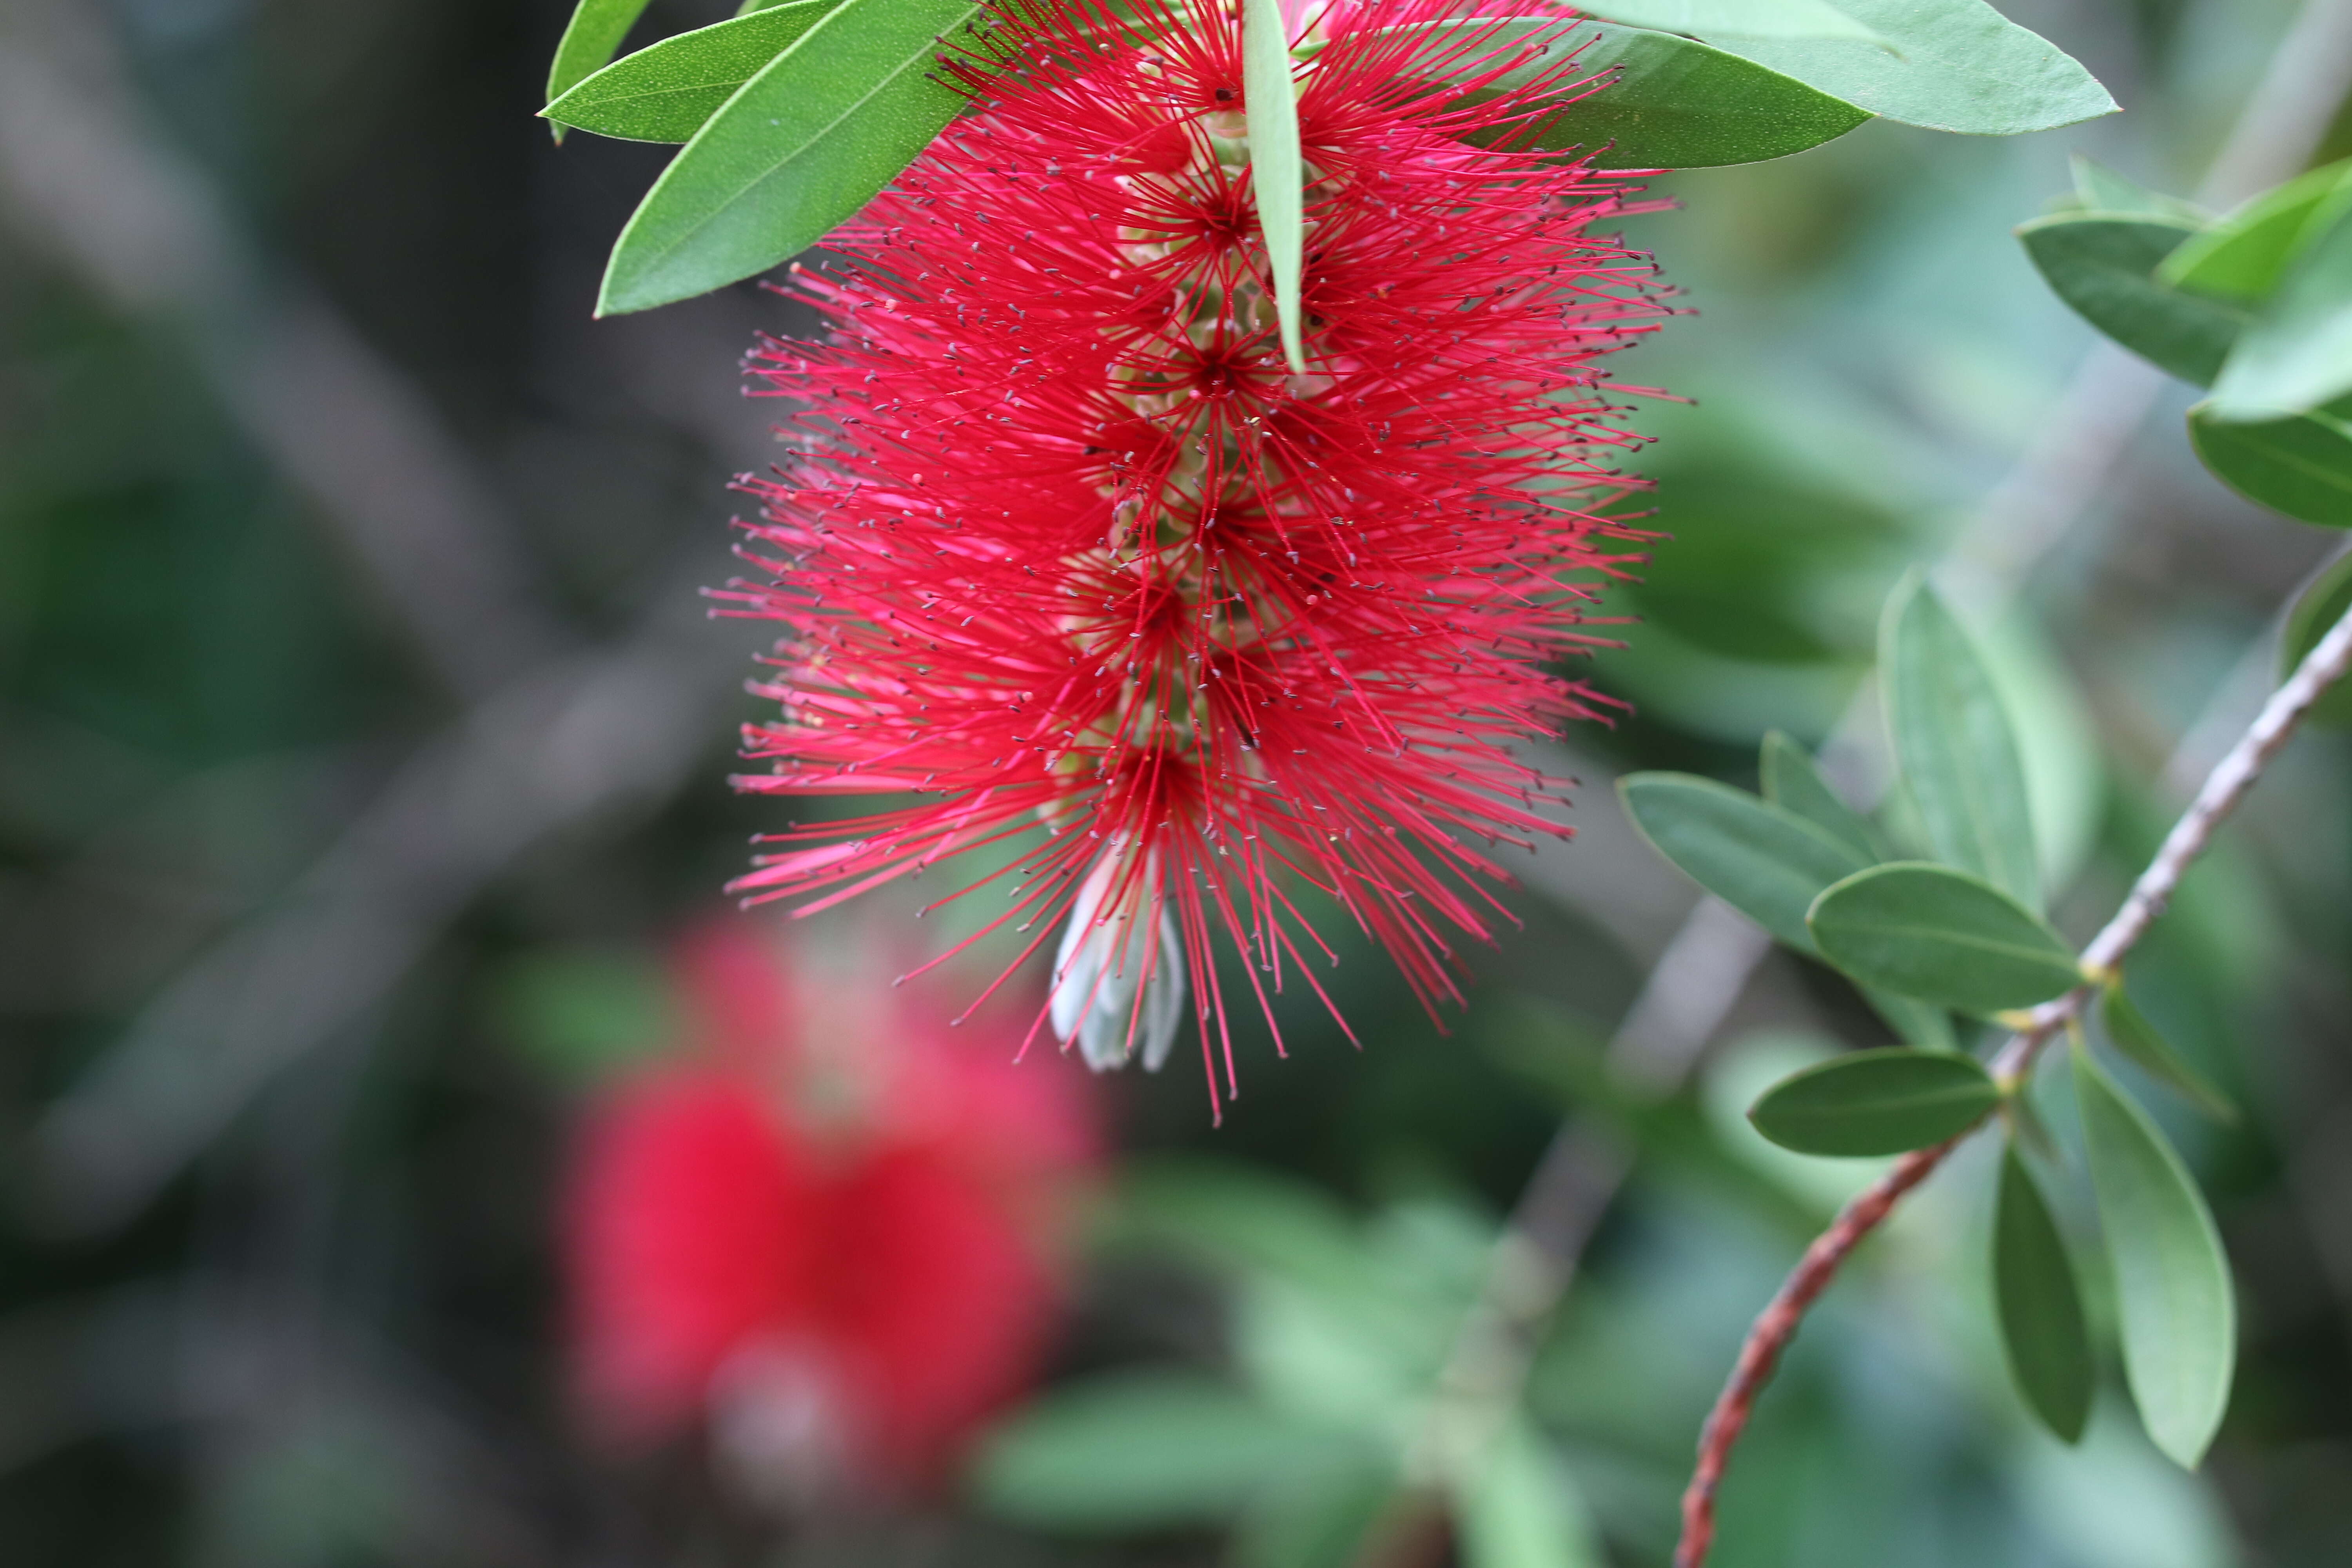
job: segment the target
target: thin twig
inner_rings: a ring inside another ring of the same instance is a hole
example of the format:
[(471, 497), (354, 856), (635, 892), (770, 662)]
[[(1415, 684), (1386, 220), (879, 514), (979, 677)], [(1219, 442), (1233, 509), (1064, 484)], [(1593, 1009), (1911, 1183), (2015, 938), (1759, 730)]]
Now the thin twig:
[[(2347, 611), (2266, 703), (2255, 721), (2210, 773), (2115, 915), (2084, 950), (2082, 967), (2098, 979), (2039, 1005), (1994, 1058), (1990, 1071), (2011, 1092), (2019, 1091), (2042, 1049), (2082, 1014), (2167, 907), (2185, 874), (2322, 696), (2352, 668), (2352, 611)], [(1716, 1489), (1753, 1405), (1805, 1314), (1859, 1242), (1883, 1221), (1903, 1194), (1924, 1180), (1960, 1142), (1957, 1139), (1906, 1156), (1883, 1178), (1847, 1205), (1811, 1248), (1748, 1334), (1732, 1373), (1703, 1428), (1696, 1466), (1682, 1502), (1683, 1533), (1674, 1568), (1702, 1568), (1714, 1536)]]

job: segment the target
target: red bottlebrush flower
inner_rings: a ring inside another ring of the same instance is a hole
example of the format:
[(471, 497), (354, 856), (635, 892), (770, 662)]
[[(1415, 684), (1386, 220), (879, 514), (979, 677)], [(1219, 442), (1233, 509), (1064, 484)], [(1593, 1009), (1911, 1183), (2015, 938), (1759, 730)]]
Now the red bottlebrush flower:
[(1309, 16), (1297, 105), (1308, 179), (1303, 308), (1307, 373), (1292, 374), (1279, 348), (1247, 157), (1238, 5), (1024, 0), (1002, 28), (1024, 63), (1000, 75), (958, 68), (980, 106), (832, 242), (850, 268), (796, 279), (831, 323), (826, 344), (763, 341), (753, 373), (805, 406), (788, 428), (806, 455), (772, 480), (743, 480), (765, 503), (751, 552), (773, 580), (724, 595), (789, 627), (770, 686), (783, 719), (748, 731), (748, 754), (774, 763), (741, 788), (802, 796), (907, 793), (910, 805), (789, 829), (738, 889), (821, 907), (952, 854), (1046, 828), (1006, 869), (1008, 922), (1044, 945), (1066, 914), (1049, 1016), (1097, 1068), (1165, 1055), (1192, 992), (1213, 1100), (1234, 1060), (1211, 937), (1226, 933), (1259, 995), (1330, 953), (1295, 900), (1317, 889), (1391, 952), (1426, 1006), (1458, 997), (1455, 933), (1487, 939), (1504, 872), (1481, 847), (1565, 832), (1534, 806), (1559, 785), (1514, 758), (1512, 746), (1603, 700), (1543, 667), (1598, 639), (1577, 627), (1636, 533), (1598, 511), (1635, 485), (1610, 464), (1637, 440), (1614, 424), (1595, 362), (1662, 316), (1646, 261), (1590, 229), (1630, 209), (1623, 178), (1518, 147), (1576, 69), (1570, 56), (1528, 87), (1498, 79), (1535, 53), (1475, 23), (1440, 51), (1409, 28), (1454, 10), (1447, 0), (1366, 0)]
[[(712, 932), (688, 945), (679, 968), (691, 1026), (688, 1058), (611, 1091), (584, 1124), (567, 1186), (566, 1242), (583, 1397), (600, 1424), (619, 1436), (660, 1436), (708, 1417), (721, 1454), (761, 1484), (788, 1491), (901, 1488), (931, 1480), (978, 1422), (1027, 1385), (1060, 1296), (1051, 1242), (1056, 1212), (1096, 1156), (1093, 1121), (1080, 1080), (1013, 1064), (1011, 1039), (949, 1036), (932, 1010), (898, 1002), (887, 985), (796, 994), (776, 955), (743, 932)], [(840, 1010), (883, 997), (868, 1016)]]

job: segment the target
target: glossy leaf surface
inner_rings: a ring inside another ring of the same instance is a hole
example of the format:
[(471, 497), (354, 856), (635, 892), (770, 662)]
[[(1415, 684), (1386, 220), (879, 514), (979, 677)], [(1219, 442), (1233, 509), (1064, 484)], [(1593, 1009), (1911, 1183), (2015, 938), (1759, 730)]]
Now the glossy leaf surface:
[(1972, 134), (2008, 135), (2063, 126), (2116, 111), (2117, 104), (2085, 68), (2050, 41), (2010, 21), (1983, 0), (1839, 0), (1841, 8), (1874, 32), (1885, 45), (1853, 39), (1727, 38), (1725, 45), (1746, 57), (1883, 118), (1932, 129)]
[(838, 0), (792, 0), (652, 45), (597, 71), (549, 105), (544, 116), (562, 124), (608, 137), (659, 142), (685, 142), (740, 87), (831, 10)]
[(2217, 1120), (2234, 1121), (2239, 1114), (2233, 1103), (2175, 1050), (2119, 985), (2105, 990), (2101, 1001), (2101, 1021), (2109, 1040), (2122, 1055)]
[(646, 7), (648, 0), (579, 0), (553, 56), (545, 95), (551, 103), (580, 81), (606, 66)]
[[(2301, 594), (2289, 614), (2282, 642), (2281, 680), (2286, 679), (2352, 605), (2352, 554), (2337, 558)], [(2312, 711), (2312, 721), (2352, 727), (2352, 680), (2340, 681), (2324, 694)]]
[(2246, 499), (2298, 520), (2329, 527), (2352, 528), (2352, 423), (2327, 409), (2266, 422), (2235, 422), (2218, 418), (2211, 404), (2200, 404), (2189, 416), (2189, 435), (2199, 458), (2211, 472)]
[(1822, 956), (1864, 984), (1981, 1016), (2034, 1005), (2084, 984), (2074, 954), (2044, 921), (2004, 892), (1972, 876), (1940, 866), (1914, 862), (1871, 868), (1831, 887), (1814, 904), (1809, 922)]
[(2038, 1184), (2013, 1146), (2004, 1152), (1995, 1214), (1992, 1273), (1999, 1321), (2007, 1362), (2025, 1403), (2056, 1436), (2070, 1444), (2079, 1440), (2087, 1423), (2095, 1385), (2095, 1368), (2074, 1272), (2061, 1234)]
[(941, 36), (961, 43), (980, 8), (972, 0), (844, 0), (740, 89), (696, 134), (653, 187), (626, 226), (609, 262), (598, 307), (602, 315), (635, 310), (690, 297), (758, 273), (814, 243), (854, 214), (920, 153), (963, 105), (961, 95), (933, 77)]
[(1267, 256), (1282, 345), (1291, 370), (1305, 372), (1299, 294), (1303, 271), (1304, 173), (1290, 54), (1280, 0), (1244, 0), (1244, 93), (1250, 144), (1252, 190)]
[(2156, 276), (2158, 267), (2193, 232), (2186, 224), (2143, 216), (2061, 215), (2027, 223), (2017, 231), (2030, 257), (2055, 293), (2088, 322), (2118, 343), (2177, 377), (2203, 387), (2212, 384), (2249, 318), (2237, 308), (2167, 287)]
[(2149, 1117), (2122, 1092), (2084, 1050), (2074, 1052), (2075, 1086), (2090, 1167), (2114, 1276), (2126, 1372), (2144, 1424), (2158, 1448), (2187, 1468), (2197, 1466), (2212, 1438), (2226, 1410), (2235, 1356), (2235, 1303), (2228, 1266), (2214, 1222), (2190, 1175)]
[(1786, 1079), (1765, 1094), (1749, 1111), (1749, 1119), (1765, 1138), (1799, 1152), (1827, 1156), (1876, 1156), (1900, 1153), (1946, 1142), (1976, 1124), (1999, 1105), (2000, 1092), (1980, 1064), (1962, 1055), (1891, 1047), (1854, 1052), (1830, 1059)]
[(2027, 785), (2013, 732), (1973, 642), (1930, 587), (1917, 580), (1890, 599), (1882, 637), (1881, 670), (1889, 727), (1900, 772), (1940, 860), (1979, 875), (2032, 908), (2041, 905), (2040, 869)]
[(1804, 952), (1815, 951), (1805, 914), (1823, 889), (1869, 864), (1860, 853), (1801, 818), (1749, 794), (1710, 780), (1685, 774), (1653, 773), (1630, 775), (1620, 783), (1621, 796), (1638, 827), (1661, 854), (1703, 887), (1746, 914), (1779, 940)]

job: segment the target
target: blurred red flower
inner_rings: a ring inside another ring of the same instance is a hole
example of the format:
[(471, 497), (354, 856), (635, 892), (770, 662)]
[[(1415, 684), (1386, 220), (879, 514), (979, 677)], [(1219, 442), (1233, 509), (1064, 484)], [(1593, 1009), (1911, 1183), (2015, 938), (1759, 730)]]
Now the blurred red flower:
[(1055, 1238), (1098, 1149), (1084, 1078), (1054, 1054), (1016, 1065), (1019, 1032), (946, 1031), (932, 1008), (835, 964), (822, 984), (751, 931), (724, 926), (687, 942), (676, 965), (685, 1019), (679, 1047), (665, 1064), (610, 1089), (586, 1118), (569, 1174), (565, 1222), (580, 1390), (592, 1420), (622, 1441), (660, 1439), (707, 1421), (719, 1458), (762, 1488), (786, 1495), (903, 1489), (936, 1479), (974, 1426), (1027, 1385), (1051, 1330), (1059, 1295)]

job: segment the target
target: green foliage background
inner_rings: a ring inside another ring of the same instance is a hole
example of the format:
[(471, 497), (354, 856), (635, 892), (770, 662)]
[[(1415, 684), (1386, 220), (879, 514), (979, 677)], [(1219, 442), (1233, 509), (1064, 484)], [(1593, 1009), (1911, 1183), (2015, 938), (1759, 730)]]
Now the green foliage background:
[[(1612, 776), (1666, 767), (1753, 785), (1757, 742), (1774, 726), (1817, 742), (1872, 660), (1879, 603), (2016, 464), (2091, 342), (2009, 233), (2065, 188), (2077, 149), (2161, 190), (2191, 185), (2287, 19), (2274, 0), (2022, 0), (2003, 9), (2080, 55), (2127, 109), (2121, 118), (2005, 142), (1874, 123), (1798, 158), (1663, 181), (1685, 209), (1638, 225), (1698, 313), (1622, 366), (1697, 401), (1648, 410), (1663, 546), (1598, 680), (1640, 705), (1616, 730), (1579, 731), (1580, 841), (1529, 866), (1519, 933), (1474, 959), (1478, 1003), (1450, 1040), (1433, 1037), (1383, 967), (1352, 950), (1335, 984), (1368, 1038), (1359, 1057), (1294, 997), (1292, 1061), (1255, 1051), (1228, 1126), (1213, 1132), (1187, 1073), (1117, 1086), (1137, 1184), (1108, 1233), (1056, 1368), (1065, 1386), (1125, 1376), (1168, 1441), (1126, 1461), (1137, 1503), (1107, 1518), (1099, 1470), (1055, 1477), (1051, 1445), (1005, 1449), (962, 1504), (777, 1523), (717, 1490), (692, 1452), (616, 1474), (574, 1436), (562, 1400), (547, 1201), (570, 1106), (630, 1034), (659, 942), (723, 907), (717, 889), (769, 813), (722, 787), (753, 629), (699, 621), (692, 587), (728, 576), (725, 475), (766, 461), (765, 411), (737, 400), (732, 366), (752, 331), (809, 322), (747, 285), (650, 314), (591, 321), (604, 250), (667, 153), (580, 136), (556, 151), (530, 117), (565, 8), (546, 0), (46, 0), (0, 46), (75, 72), (84, 104), (183, 183), (143, 186), (55, 123), (7, 125), (119, 220), (78, 251), (21, 181), (0, 180), (0, 1120), (10, 1157), (0, 1252), (0, 1551), (24, 1564), (1111, 1563), (1313, 1561), (1252, 1486), (1280, 1456), (1343, 1500), (1367, 1460), (1348, 1436), (1411, 1409), (1491, 1233), (1564, 1108), (1610, 1106), (1597, 1056), (1690, 893), (1613, 805)], [(2352, 752), (2317, 735), (2290, 755), (2133, 963), (2133, 991), (2161, 1031), (2247, 1112), (2225, 1128), (2148, 1093), (2212, 1196), (2238, 1274), (2244, 1355), (2232, 1411), (2205, 1473), (2184, 1477), (2137, 1436), (2109, 1366), (2080, 1450), (2033, 1429), (2005, 1387), (1981, 1267), (1998, 1164), (1989, 1154), (1941, 1178), (1809, 1326), (1726, 1490), (1724, 1566), (2168, 1568), (2340, 1563), (2352, 1553)], [(1528, 1526), (1506, 1494), (1463, 1500), (1467, 1550), (1496, 1568), (1553, 1568), (1517, 1542), (1595, 1542), (1613, 1563), (1661, 1563), (1693, 1436), (1749, 1316), (1855, 1174), (1767, 1146), (1738, 1114), (1775, 1077), (1885, 1030), (1822, 970), (1769, 959), (1689, 1095), (1627, 1119), (1641, 1161), (1538, 1368), (1503, 1461), (1573, 1517)], [(1993, 640), (2012, 659), (2057, 924), (2076, 940), (2102, 919), (2168, 819), (2163, 761), (2219, 690), (2271, 674), (2265, 625), (2333, 538), (2252, 508), (2203, 473), (2180, 437), (2186, 387), (2152, 416), (2114, 485), (2033, 578), (2024, 616)], [(646, 669), (495, 789), (383, 816), (383, 794), (467, 736), (553, 734), (529, 700), (462, 717), (547, 648), (608, 649), (631, 637)], [(381, 900), (391, 931), (334, 950), (244, 1007), (173, 986), (255, 921), (304, 914), (367, 824), (379, 858), (444, 868)], [(425, 429), (430, 463), (369, 468), (334, 378), (272, 336), (324, 318)], [(474, 554), (426, 552), (389, 578), (334, 521), (370, 497), (405, 518), (453, 493)], [(328, 496), (252, 429), (257, 387), (314, 415), (295, 447), (367, 484)], [(176, 191), (217, 204), (229, 249), (211, 261), (142, 239)], [(314, 984), (359, 997), (280, 1060), (243, 1070)], [(401, 599), (499, 606), (453, 656)], [(719, 7), (662, 0), (636, 37), (718, 20)], [(395, 938), (415, 945), (383, 987), (355, 984)], [(2352, 154), (2342, 116), (2321, 159)]]

